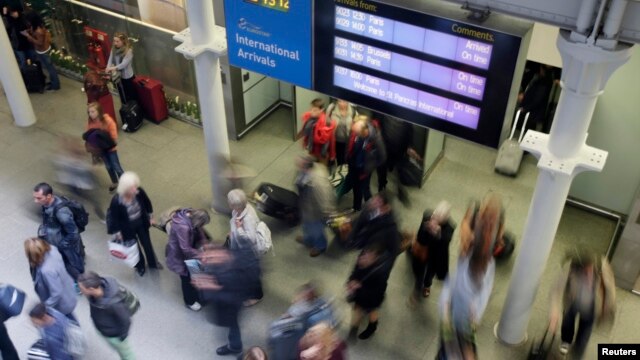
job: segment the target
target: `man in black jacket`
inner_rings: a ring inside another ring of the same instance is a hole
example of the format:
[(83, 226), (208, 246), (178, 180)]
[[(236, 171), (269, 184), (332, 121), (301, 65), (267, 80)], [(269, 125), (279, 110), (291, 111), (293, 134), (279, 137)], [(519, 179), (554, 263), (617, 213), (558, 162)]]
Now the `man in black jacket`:
[(389, 195), (385, 190), (377, 194), (368, 201), (355, 223), (353, 229), (349, 235), (348, 244), (361, 249), (377, 243), (381, 244), (388, 255), (394, 258), (400, 253), (401, 241), (401, 237), (398, 228), (391, 206), (391, 199)]
[(122, 360), (134, 360), (135, 356), (127, 339), (131, 323), (131, 313), (124, 301), (124, 296), (116, 279), (109, 277), (101, 277), (94, 272), (87, 272), (79, 277), (78, 281), (81, 292), (88, 298), (90, 305), (90, 314), (95, 326), (100, 333), (107, 341), (119, 354)]
[(239, 317), (243, 302), (251, 298), (260, 280), (260, 269), (259, 260), (251, 249), (239, 249), (233, 250), (207, 245), (204, 252), (200, 257), (205, 271), (201, 274), (192, 274), (192, 282), (195, 287), (203, 291), (203, 298), (209, 301), (215, 308), (218, 325), (229, 328), (228, 343), (216, 349), (216, 354), (222, 356), (242, 353), (242, 342), (239, 324)]

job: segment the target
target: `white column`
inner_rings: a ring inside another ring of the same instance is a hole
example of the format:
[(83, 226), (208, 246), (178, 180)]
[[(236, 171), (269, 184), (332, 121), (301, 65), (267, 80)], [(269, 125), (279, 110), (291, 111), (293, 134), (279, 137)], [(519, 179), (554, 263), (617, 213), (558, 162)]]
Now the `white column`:
[[(230, 154), (221, 78), (219, 55), (212, 51), (204, 50), (195, 55), (194, 60), (199, 102), (205, 142), (208, 158), (213, 198), (212, 207), (217, 210), (223, 211), (227, 208), (226, 197), (220, 175), (224, 165), (221, 160), (229, 157)], [(195, 48), (203, 47), (208, 48), (216, 39), (213, 1), (187, 0), (187, 8), (188, 23), (191, 36), (191, 45)]]
[(0, 82), (3, 86), (16, 126), (25, 127), (33, 125), (36, 121), (36, 117), (25, 86), (12, 48), (7, 33), (3, 27), (0, 30), (0, 65)]
[(526, 330), (541, 277), (548, 259), (573, 177), (584, 170), (600, 171), (606, 162), (607, 153), (586, 145), (587, 132), (597, 100), (611, 74), (629, 59), (631, 46), (621, 44), (614, 50), (610, 51), (584, 44), (571, 42), (569, 32), (561, 31), (557, 44), (563, 59), (563, 69), (562, 80), (563, 91), (559, 101), (553, 124), (549, 135), (531, 131), (526, 134), (521, 147), (539, 157), (538, 167), (540, 171), (526, 222), (518, 256), (515, 263), (507, 295), (499, 323), (497, 325), (497, 336), (504, 343), (515, 345), (526, 340)]

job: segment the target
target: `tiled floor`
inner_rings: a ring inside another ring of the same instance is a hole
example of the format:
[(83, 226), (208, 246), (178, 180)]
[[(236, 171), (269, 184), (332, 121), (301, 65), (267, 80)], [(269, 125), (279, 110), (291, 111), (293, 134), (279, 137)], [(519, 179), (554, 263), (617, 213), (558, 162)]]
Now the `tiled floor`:
[[(28, 291), (30, 303), (35, 300), (27, 263), (22, 250), (23, 238), (36, 234), (39, 218), (38, 210), (31, 200), (31, 188), (39, 181), (54, 181), (49, 159), (60, 134), (79, 136), (83, 132), (85, 119), (85, 98), (78, 83), (63, 78), (63, 90), (55, 93), (31, 96), (39, 121), (30, 128), (15, 127), (4, 95), (0, 96), (0, 257), (0, 281), (12, 283)], [(167, 270), (151, 271), (141, 279), (130, 269), (109, 261), (107, 254), (105, 228), (98, 221), (92, 221), (83, 235), (87, 249), (87, 267), (116, 277), (138, 294), (142, 302), (142, 309), (135, 317), (131, 335), (131, 341), (139, 359), (214, 359), (215, 347), (225, 342), (226, 331), (213, 325), (207, 320), (206, 311), (194, 313), (182, 306), (178, 277)], [(148, 123), (135, 134), (122, 134), (118, 146), (123, 168), (137, 172), (158, 211), (173, 205), (207, 207), (210, 199), (210, 188), (203, 139), (199, 129), (170, 119), (159, 126)], [(442, 198), (454, 204), (453, 218), (459, 221), (469, 201), (491, 190), (499, 191), (505, 198), (508, 228), (519, 235), (522, 231), (537, 172), (533, 158), (526, 156), (520, 176), (514, 179), (493, 174), (494, 151), (453, 139), (448, 139), (445, 156), (422, 189), (411, 191), (413, 208), (396, 208), (401, 227), (413, 230), (417, 227), (423, 208), (433, 205)], [(328, 294), (336, 296), (336, 305), (344, 320), (348, 321), (348, 307), (342, 300), (342, 287), (356, 255), (332, 246), (326, 255), (312, 259), (293, 240), (299, 229), (287, 227), (275, 219), (263, 217), (272, 229), (277, 256), (265, 258), (265, 300), (244, 312), (242, 328), (245, 345), (264, 345), (268, 323), (285, 310), (297, 286), (311, 279), (320, 280)], [(350, 359), (433, 359), (437, 349), (438, 319), (436, 304), (441, 284), (434, 285), (434, 295), (413, 312), (404, 305), (412, 283), (412, 276), (406, 259), (402, 255), (393, 271), (382, 312), (379, 331), (371, 340), (349, 347)], [(293, 141), (287, 127), (288, 110), (280, 110), (239, 142), (231, 142), (232, 155), (257, 171), (258, 176), (245, 185), (249, 191), (262, 181), (268, 181), (292, 188), (294, 157), (302, 151)], [(545, 327), (548, 287), (558, 270), (564, 251), (572, 246), (589, 246), (600, 252), (605, 252), (614, 226), (612, 222), (573, 208), (566, 208), (550, 258), (535, 303), (529, 330), (531, 337), (539, 336)], [(507, 290), (513, 259), (498, 267), (493, 295), (478, 334), (479, 355), (484, 359), (525, 359), (530, 344), (511, 349), (498, 344), (493, 334)], [(588, 358), (595, 358), (595, 343), (600, 342), (640, 342), (637, 314), (640, 310), (640, 299), (620, 289), (617, 321), (611, 331), (595, 331)], [(77, 310), (81, 324), (88, 334), (92, 360), (115, 359), (116, 355), (93, 330), (86, 301), (81, 300)], [(38, 335), (25, 314), (7, 322), (9, 332), (22, 355)], [(228, 229), (228, 219), (217, 214), (208, 228), (217, 240), (223, 239)], [(167, 236), (152, 229), (153, 243), (162, 260)], [(103, 169), (97, 169), (106, 189), (108, 178)], [(99, 192), (104, 205), (109, 200), (109, 195), (106, 190)], [(350, 201), (346, 198), (341, 205), (348, 207)], [(453, 246), (458, 247), (457, 234)]]

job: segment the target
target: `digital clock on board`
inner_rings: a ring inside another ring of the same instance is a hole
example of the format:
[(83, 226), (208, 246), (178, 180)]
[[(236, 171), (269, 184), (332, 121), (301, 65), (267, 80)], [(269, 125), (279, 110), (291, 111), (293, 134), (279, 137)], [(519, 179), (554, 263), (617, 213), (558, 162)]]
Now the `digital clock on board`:
[(289, 0), (244, 0), (245, 2), (276, 10), (286, 12), (290, 11), (289, 10)]

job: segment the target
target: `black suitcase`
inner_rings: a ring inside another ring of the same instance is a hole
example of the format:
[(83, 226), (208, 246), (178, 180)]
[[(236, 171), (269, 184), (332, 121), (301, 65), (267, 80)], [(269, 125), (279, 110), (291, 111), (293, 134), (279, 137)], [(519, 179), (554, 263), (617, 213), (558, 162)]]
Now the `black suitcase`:
[(45, 77), (40, 63), (36, 61), (30, 64), (26, 64), (21, 70), (22, 75), (27, 91), (31, 93), (36, 92), (40, 93), (44, 93), (45, 89)]
[(142, 126), (143, 122), (143, 118), (142, 109), (136, 101), (131, 100), (124, 104), (123, 104), (119, 111), (123, 124), (123, 130), (127, 132), (135, 132)]
[(275, 185), (270, 183), (262, 183), (257, 188), (254, 195), (258, 210), (267, 215), (287, 221), (289, 225), (294, 226), (298, 223), (300, 219), (298, 203), (298, 195), (294, 192)]

